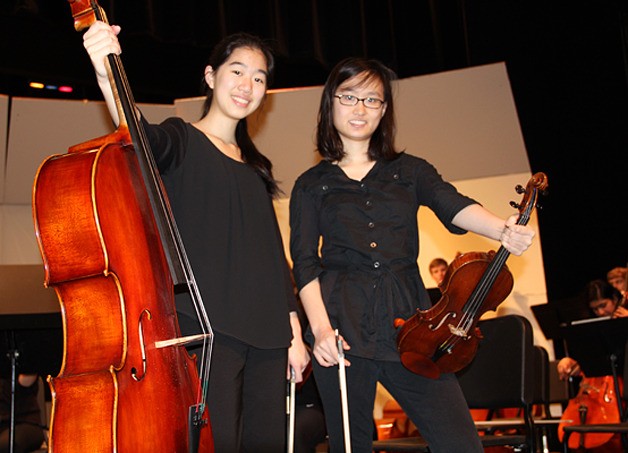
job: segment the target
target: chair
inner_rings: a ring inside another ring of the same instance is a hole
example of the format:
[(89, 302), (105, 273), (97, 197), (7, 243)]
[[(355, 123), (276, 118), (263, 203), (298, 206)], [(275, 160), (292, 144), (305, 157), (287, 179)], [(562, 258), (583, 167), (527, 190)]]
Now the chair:
[(558, 440), (557, 427), (561, 420), (560, 416), (553, 416), (550, 406), (554, 404), (560, 404), (562, 408), (566, 407), (569, 400), (569, 391), (567, 382), (560, 380), (558, 375), (557, 366), (555, 361), (549, 361), (549, 357), (547, 352), (542, 346), (535, 346), (535, 367), (536, 383), (535, 394), (533, 402), (536, 408), (541, 410), (540, 414), (534, 413), (534, 422), (537, 433), (537, 448), (540, 453), (549, 453), (550, 446), (558, 448), (560, 443)]
[[(532, 405), (532, 419), (534, 427), (534, 445), (539, 453), (549, 453), (550, 445), (558, 447), (557, 427), (561, 419), (552, 415), (550, 405), (556, 403), (566, 405), (569, 399), (567, 384), (559, 379), (556, 365), (551, 364), (547, 350), (540, 346), (534, 346), (534, 360), (533, 371), (534, 375)], [(526, 425), (526, 417), (520, 417), (524, 411), (520, 407), (518, 418), (502, 419), (492, 419), (483, 424), (490, 428), (492, 423), (495, 427), (521, 428)]]
[(568, 441), (571, 435), (575, 433), (583, 435), (590, 433), (608, 433), (621, 434), (624, 451), (628, 451), (628, 416), (623, 408), (628, 401), (628, 390), (625, 388), (628, 383), (628, 357), (628, 343), (626, 343), (624, 355), (623, 378), (623, 391), (621, 395), (621, 401), (625, 404), (620, 410), (620, 415), (621, 419), (619, 423), (599, 424), (571, 425), (565, 425), (563, 429), (563, 453), (569, 453)]
[[(482, 437), (484, 446), (510, 446), (516, 451), (535, 452), (535, 437), (534, 424), (531, 411), (535, 396), (535, 348), (533, 343), (532, 326), (526, 318), (518, 315), (508, 315), (485, 320), (478, 323), (484, 337), (480, 343), (476, 356), (470, 365), (457, 374), (469, 408), (488, 409), (494, 411), (506, 408), (520, 408), (521, 420), (490, 420), (485, 423), (477, 423), (478, 428), (485, 433)], [(496, 432), (499, 425), (510, 428), (519, 426), (518, 433), (505, 435)]]
[[(557, 361), (541, 361), (548, 370), (544, 373), (547, 384), (544, 394), (544, 398), (542, 402), (535, 399), (535, 404), (540, 404), (542, 408), (542, 414), (534, 419), (538, 434), (537, 439), (537, 448), (540, 453), (549, 453), (550, 449), (555, 451), (560, 448), (560, 442), (558, 439), (557, 427), (561, 421), (560, 414), (556, 415), (552, 414), (551, 406), (556, 405), (560, 405), (562, 412), (570, 400), (569, 385), (566, 381), (560, 379), (557, 370)], [(545, 355), (548, 353), (544, 349)]]
[[(483, 336), (479, 344), (477, 352), (472, 362), (465, 368), (457, 373), (461, 387), (470, 408), (496, 410), (504, 408), (520, 408), (522, 415), (521, 420), (493, 420), (475, 423), (481, 432), (483, 447), (500, 446), (510, 446), (515, 451), (535, 452), (535, 439), (534, 422), (531, 414), (535, 384), (534, 363), (535, 349), (533, 344), (532, 327), (527, 319), (518, 315), (507, 315), (477, 322)], [(373, 450), (379, 452), (429, 452), (429, 446), (421, 437), (384, 440), (374, 442)], [(496, 431), (517, 425), (519, 433), (511, 434), (503, 434)]]

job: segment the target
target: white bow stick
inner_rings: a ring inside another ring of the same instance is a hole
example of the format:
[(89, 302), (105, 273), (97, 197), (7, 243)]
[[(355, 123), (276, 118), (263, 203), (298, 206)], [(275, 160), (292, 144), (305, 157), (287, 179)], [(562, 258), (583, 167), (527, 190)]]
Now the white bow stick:
[(294, 449), (294, 443), (295, 411), (295, 385), (296, 379), (295, 370), (290, 366), (290, 370), (291, 376), (288, 385), (288, 390), (286, 412), (287, 410), (288, 418), (287, 443), (287, 453), (293, 453)]
[(340, 340), (338, 328), (335, 331), (336, 340), (338, 348), (339, 376), (342, 411), (345, 450), (346, 453), (351, 453), (351, 444), (349, 422), (348, 402), (347, 393), (346, 372), (344, 358), (344, 351), (341, 338)]

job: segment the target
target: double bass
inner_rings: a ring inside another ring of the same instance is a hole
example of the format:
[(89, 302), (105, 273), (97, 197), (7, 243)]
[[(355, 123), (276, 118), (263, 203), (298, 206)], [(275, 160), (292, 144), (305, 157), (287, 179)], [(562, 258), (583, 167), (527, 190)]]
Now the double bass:
[[(205, 400), (213, 335), (200, 295), (143, 130), (120, 59), (117, 55), (108, 55), (108, 68), (119, 111), (120, 125), (114, 133), (71, 147), (68, 153), (50, 156), (40, 165), (34, 181), (32, 202), (35, 231), (45, 270), (45, 286), (54, 288), (61, 307), (64, 335), (63, 361), (58, 376), (48, 378), (52, 399), (49, 452), (146, 452), (209, 453), (214, 451), (212, 432)], [(194, 302), (202, 333), (189, 337), (181, 337), (174, 301), (175, 286), (186, 286)], [(94, 0), (69, 0), (76, 30), (83, 30), (97, 20), (106, 21), (105, 14)], [(203, 351), (198, 362), (183, 346), (193, 341), (203, 343)]]
[[(427, 310), (420, 310), (407, 320), (396, 318), (395, 323), (397, 330), (397, 345), (402, 364), (411, 371), (429, 378), (436, 379), (443, 373), (458, 371), (470, 363), (474, 356), (481, 336), (477, 323), (482, 315), (489, 310), (495, 310), (511, 291), (514, 283), (512, 275), (505, 264), (510, 253), (502, 245), (497, 252), (470, 252), (461, 254), (451, 263), (441, 284), (442, 296), (434, 306)], [(526, 225), (536, 205), (539, 194), (547, 189), (548, 184), (546, 174), (540, 172), (532, 175), (525, 188), (517, 186), (516, 191), (524, 196), (519, 204), (512, 202), (511, 205), (519, 210), (517, 225)]]

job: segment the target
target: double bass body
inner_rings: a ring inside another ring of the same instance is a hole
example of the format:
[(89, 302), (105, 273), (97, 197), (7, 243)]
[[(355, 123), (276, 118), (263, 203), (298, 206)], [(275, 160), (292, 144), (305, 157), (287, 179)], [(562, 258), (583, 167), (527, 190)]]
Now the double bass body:
[[(53, 401), (50, 435), (50, 452), (191, 452), (188, 436), (188, 411), (198, 399), (199, 380), (194, 360), (183, 347), (156, 347), (156, 342), (180, 337), (175, 310), (173, 284), (151, 211), (146, 189), (140, 179), (137, 159), (131, 146), (115, 134), (74, 147), (67, 154), (52, 156), (42, 163), (35, 179), (33, 195), (33, 213), (37, 236), (45, 267), (46, 285), (55, 288), (60, 302), (64, 328), (64, 356), (59, 376), (49, 378)], [(211, 430), (208, 426), (201, 430), (200, 451), (212, 451)]]

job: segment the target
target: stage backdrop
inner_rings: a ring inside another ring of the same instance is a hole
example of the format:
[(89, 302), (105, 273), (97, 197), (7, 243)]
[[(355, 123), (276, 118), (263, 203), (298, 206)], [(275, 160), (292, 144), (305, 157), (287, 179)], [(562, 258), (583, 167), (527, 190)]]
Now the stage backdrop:
[[(525, 185), (531, 174), (504, 63), (483, 66), (402, 80), (397, 83), (395, 97), (398, 130), (397, 147), (409, 153), (425, 158), (436, 166), (443, 176), (463, 192), (477, 199), (487, 208), (504, 218), (515, 211), (508, 204), (521, 198), (514, 189), (517, 184)], [(67, 147), (113, 131), (103, 102), (16, 98), (0, 97), (0, 146), (3, 152), (0, 161), (0, 280), (4, 274), (1, 265), (26, 265), (25, 270), (33, 270), (29, 265), (41, 264), (32, 222), (31, 197), (33, 179), (40, 164), (48, 155), (67, 153)], [(263, 107), (250, 121), (250, 128), (259, 147), (271, 160), (283, 194), (275, 204), (287, 251), (288, 237), (288, 199), (294, 181), (299, 174), (318, 161), (313, 145), (321, 86), (299, 89), (271, 91)], [(513, 291), (499, 309), (499, 314), (514, 313), (525, 315), (535, 327), (535, 342), (546, 347), (552, 357), (553, 350), (538, 327), (528, 306), (546, 302), (545, 278), (541, 252), (541, 239), (538, 235), (532, 248), (521, 257), (511, 257), (507, 263), (516, 279)], [(433, 257), (442, 257), (450, 262), (459, 251), (486, 251), (497, 248), (498, 244), (473, 235), (455, 236), (448, 233), (429, 210), (423, 209), (418, 214), (421, 225), (421, 250), (419, 265), (428, 286), (433, 285), (426, 266)], [(176, 114), (192, 122), (199, 117), (203, 98), (180, 99), (172, 105), (139, 105), (149, 121), (157, 121)], [(539, 232), (534, 214), (529, 224)], [(42, 293), (39, 288), (33, 288), (33, 298)], [(0, 293), (0, 307), (6, 302)], [(32, 297), (24, 291), (23, 298)]]

